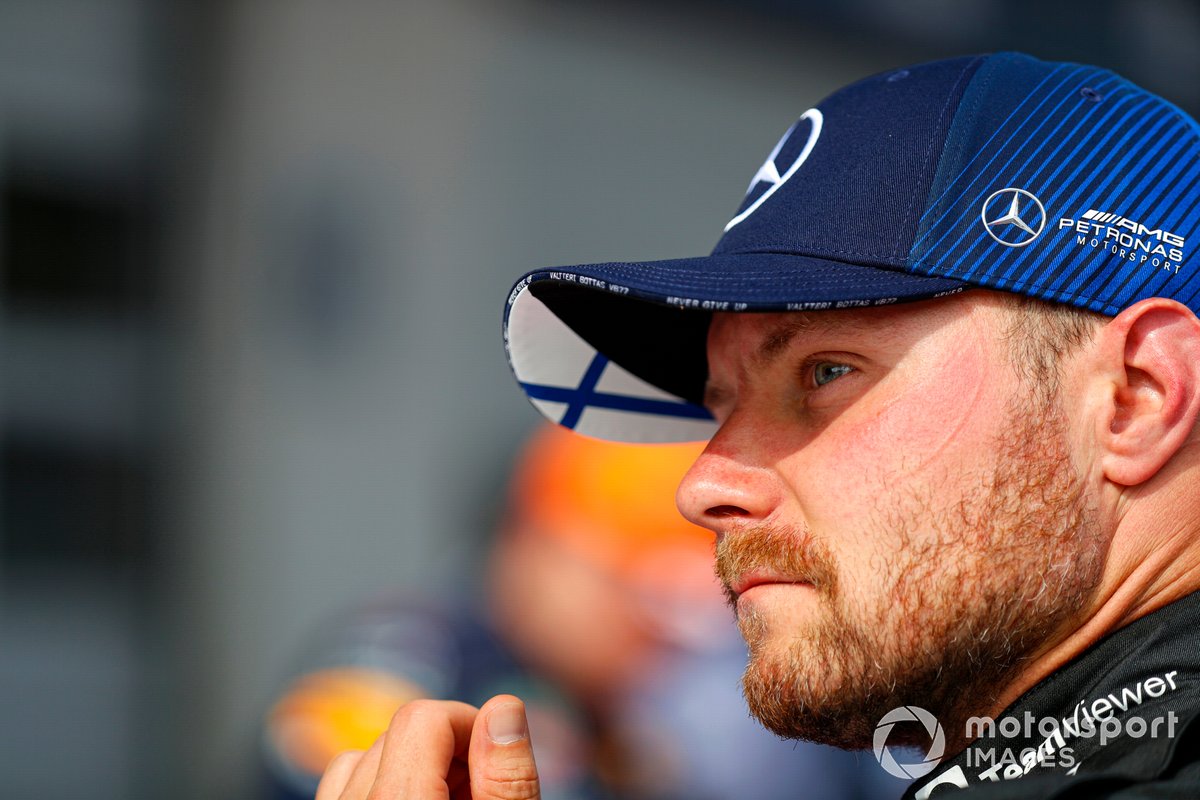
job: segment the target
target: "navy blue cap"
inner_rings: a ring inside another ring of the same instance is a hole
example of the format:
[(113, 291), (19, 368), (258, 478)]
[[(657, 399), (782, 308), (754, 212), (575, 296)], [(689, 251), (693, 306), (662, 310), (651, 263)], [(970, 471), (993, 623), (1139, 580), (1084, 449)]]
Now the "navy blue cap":
[(606, 263), (534, 270), (516, 283), (508, 298), (503, 331), (511, 368), (530, 399), (549, 419), (592, 436), (628, 441), (668, 441), (705, 438), (714, 430), (711, 418), (700, 405), (706, 373), (704, 339), (712, 311), (821, 311), (928, 299), (977, 287), (998, 289), (1112, 314), (1141, 299), (1160, 295), (1200, 310), (1200, 277), (1193, 244), (1200, 224), (1200, 126), (1179, 109), (1107, 70), (1003, 53), (939, 61), (873, 76), (838, 91), (802, 115), (771, 150), (710, 256), (666, 261)]

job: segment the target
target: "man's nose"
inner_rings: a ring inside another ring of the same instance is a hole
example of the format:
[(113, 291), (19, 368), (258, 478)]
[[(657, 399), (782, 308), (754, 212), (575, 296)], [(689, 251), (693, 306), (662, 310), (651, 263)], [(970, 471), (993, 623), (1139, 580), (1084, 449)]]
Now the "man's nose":
[(770, 466), (754, 462), (741, 453), (724, 448), (717, 437), (686, 473), (677, 491), (676, 502), (682, 514), (692, 522), (715, 532), (718, 537), (737, 527), (762, 523), (778, 506), (781, 494), (777, 474)]

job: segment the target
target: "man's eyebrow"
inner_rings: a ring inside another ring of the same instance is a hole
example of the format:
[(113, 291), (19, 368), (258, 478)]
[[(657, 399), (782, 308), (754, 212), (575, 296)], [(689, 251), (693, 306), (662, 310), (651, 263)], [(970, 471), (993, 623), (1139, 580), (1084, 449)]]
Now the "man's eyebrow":
[(846, 331), (861, 331), (871, 327), (858, 318), (831, 314), (811, 314), (795, 312), (784, 322), (772, 330), (763, 338), (752, 359), (755, 365), (761, 367), (770, 363), (786, 350), (797, 335), (804, 333), (828, 333)]
[[(857, 332), (875, 330), (875, 326), (861, 319), (842, 315), (820, 314), (813, 315), (801, 312), (793, 312), (788, 315), (788, 319), (769, 331), (751, 357), (751, 363), (757, 368), (765, 367), (785, 352), (796, 336), (805, 333), (829, 333), (845, 331)], [(721, 405), (729, 393), (725, 388), (713, 383), (711, 377), (705, 384), (702, 402), (706, 408), (712, 409)]]

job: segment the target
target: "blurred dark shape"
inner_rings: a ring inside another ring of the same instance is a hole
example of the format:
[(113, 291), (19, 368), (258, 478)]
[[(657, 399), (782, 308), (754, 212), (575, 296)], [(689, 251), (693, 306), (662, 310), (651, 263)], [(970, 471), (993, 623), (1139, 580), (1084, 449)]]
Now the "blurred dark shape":
[[(750, 2), (659, 0), (655, 5), (681, 14), (735, 15), (743, 23), (749, 15), (757, 17), (764, 33), (764, 46), (787, 40), (789, 33), (822, 29), (855, 47), (894, 50), (894, 63), (910, 63), (970, 53), (1009, 50), (1027, 52), (1042, 58), (1103, 65), (1174, 101), (1195, 115), (1200, 109), (1200, 3), (1190, 0), (1065, 0), (1051, 3), (1035, 0), (754, 0)], [(622, 2), (604, 4), (609, 14), (634, 16), (645, 4)]]

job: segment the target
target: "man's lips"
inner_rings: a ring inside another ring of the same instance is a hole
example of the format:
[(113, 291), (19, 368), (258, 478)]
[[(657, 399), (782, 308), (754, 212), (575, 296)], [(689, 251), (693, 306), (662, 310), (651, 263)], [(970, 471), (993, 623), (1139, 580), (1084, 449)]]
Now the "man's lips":
[(744, 574), (732, 582), (729, 587), (735, 597), (739, 597), (749, 590), (758, 586), (769, 585), (786, 584), (812, 586), (812, 583), (801, 576), (783, 575), (776, 573), (756, 571)]

